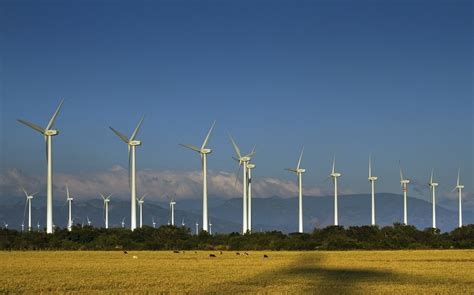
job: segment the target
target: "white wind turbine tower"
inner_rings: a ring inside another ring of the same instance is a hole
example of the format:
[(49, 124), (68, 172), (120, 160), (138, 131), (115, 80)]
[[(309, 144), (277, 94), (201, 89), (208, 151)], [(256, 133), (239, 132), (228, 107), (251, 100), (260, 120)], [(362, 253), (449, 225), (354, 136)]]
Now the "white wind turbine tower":
[(212, 224), (210, 220), (209, 223), (209, 234), (212, 235)]
[(31, 210), (31, 206), (32, 200), (35, 194), (37, 194), (37, 192), (36, 192), (32, 194), (31, 195), (27, 193), (27, 192), (23, 187), (22, 189), (25, 194), (26, 198), (26, 199), (28, 206), (28, 231), (31, 231), (32, 227)]
[(248, 168), (248, 164), (255, 153), (254, 148), (251, 153), (246, 155), (242, 156), (239, 148), (230, 134), (229, 136), (231, 141), (235, 152), (237, 157), (233, 159), (239, 162), (239, 169), (242, 164), (243, 166), (243, 179), (242, 177), (243, 183), (243, 220), (243, 235), (249, 231), (248, 222), (248, 203), (247, 205), (248, 198), (248, 193), (247, 195), (248, 188), (247, 186), (248, 182), (247, 176)]
[(458, 194), (459, 206), (458, 211), (459, 209), (459, 227), (462, 227), (463, 222), (462, 221), (462, 189), (464, 189), (464, 185), (461, 185), (460, 182), (460, 170), (459, 168), (458, 173), (456, 185), (452, 191), (457, 190), (458, 190)]
[(378, 178), (377, 177), (372, 175), (371, 162), (371, 156), (369, 156), (369, 166), (368, 171), (369, 171), (368, 175), (368, 179), (371, 184), (371, 224), (374, 226), (376, 224), (375, 221), (375, 183)]
[(105, 219), (105, 227), (107, 230), (109, 225), (108, 220), (108, 205), (110, 201), (111, 194), (106, 197), (105, 197), (102, 193), (100, 194), (102, 198), (104, 203)]
[(301, 168), (300, 167), (302, 158), (304, 151), (304, 147), (303, 147), (298, 161), (297, 166), (295, 169), (291, 168), (286, 168), (286, 170), (296, 173), (297, 177), (298, 185), (298, 209), (299, 215), (298, 213), (299, 229), (299, 233), (303, 233), (303, 208), (302, 189), (303, 191), (302, 182), (302, 176), (304, 172), (305, 174), (305, 169)]
[(429, 185), (430, 189), (432, 193), (432, 212), (433, 224), (433, 228), (436, 228), (436, 188), (439, 184), (437, 182), (433, 182), (433, 171), (432, 169)]
[(202, 163), (203, 177), (203, 230), (208, 232), (208, 206), (207, 183), (207, 155), (213, 151), (206, 147), (212, 131), (215, 125), (216, 121), (214, 121), (206, 136), (202, 145), (200, 148), (193, 145), (187, 144), (179, 144), (182, 146), (190, 149), (194, 151), (199, 153), (201, 158)]
[(47, 172), (47, 201), (46, 210), (47, 208), (46, 217), (46, 229), (47, 233), (53, 233), (53, 184), (52, 151), (52, 137), (57, 135), (59, 133), (58, 130), (52, 129), (56, 119), (64, 100), (61, 101), (46, 127), (47, 128), (43, 128), (35, 124), (19, 119), (18, 121), (23, 124), (39, 132), (44, 135), (46, 146)]
[(171, 225), (174, 226), (175, 224), (174, 211), (176, 202), (172, 199), (171, 199), (169, 204), (170, 208), (171, 216)]
[(331, 172), (332, 173), (328, 176), (333, 178), (334, 188), (334, 225), (338, 226), (338, 185), (337, 178), (341, 176), (342, 174), (335, 171), (335, 163), (336, 159), (334, 156), (333, 163)]
[(92, 223), (88, 216), (87, 217), (87, 222), (88, 226), (91, 226)]
[(185, 222), (183, 217), (181, 225), (184, 227), (185, 226)]
[(125, 217), (124, 217), (121, 222), (122, 229), (123, 228), (125, 228)]
[(135, 138), (144, 119), (144, 117), (142, 117), (129, 139), (128, 138), (113, 128), (109, 127), (120, 139), (126, 143), (128, 147), (129, 169), (129, 183), (131, 194), (131, 222), (130, 226), (132, 231), (136, 229), (136, 160), (135, 162), (136, 147), (142, 144), (140, 140), (136, 140)]
[(146, 195), (145, 193), (142, 197), (137, 200), (139, 207), (139, 228), (142, 228), (143, 222), (143, 207), (144, 199)]
[(200, 234), (199, 233), (199, 224), (200, 223), (196, 222), (195, 227), (196, 231), (196, 235)]
[(21, 232), (24, 232), (24, 222), (22, 222), (21, 227)]
[(152, 222), (153, 228), (156, 228), (156, 223), (154, 217), (152, 217)]
[(248, 217), (248, 231), (251, 232), (252, 230), (252, 168), (253, 170), (256, 166), (256, 165), (252, 163), (248, 163), (247, 166), (248, 171), (247, 174), (248, 182), (247, 180), (248, 198), (248, 213), (247, 211)]
[(404, 201), (404, 224), (406, 225), (408, 224), (407, 215), (407, 187), (410, 182), (410, 180), (403, 177), (403, 174), (402, 169), (400, 164), (400, 183), (403, 191)]
[(66, 201), (68, 202), (68, 221), (67, 228), (69, 232), (70, 230), (71, 232), (73, 223), (72, 218), (72, 203), (73, 199), (70, 195), (67, 183), (66, 186), (66, 191), (67, 197)]
[(37, 224), (37, 229), (39, 233), (40, 230), (40, 224), (38, 219)]

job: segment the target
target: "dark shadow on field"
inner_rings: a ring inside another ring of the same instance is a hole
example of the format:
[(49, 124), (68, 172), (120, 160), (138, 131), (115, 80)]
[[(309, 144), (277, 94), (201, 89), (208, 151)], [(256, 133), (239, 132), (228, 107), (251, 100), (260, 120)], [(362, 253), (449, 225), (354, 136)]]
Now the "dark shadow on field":
[[(294, 284), (299, 281), (305, 282), (294, 292), (301, 293), (326, 294), (363, 294), (364, 292), (358, 288), (358, 284), (365, 283), (370, 283), (376, 281), (379, 283), (388, 282), (393, 283), (410, 281), (409, 277), (404, 278), (400, 275), (387, 271), (380, 271), (357, 268), (330, 268), (324, 267), (323, 258), (322, 254), (311, 252), (303, 254), (290, 265), (263, 273), (253, 277), (243, 277), (242, 280), (236, 280), (214, 285), (202, 292), (207, 293), (213, 293), (217, 294), (226, 293), (226, 285), (233, 285), (235, 291), (235, 286), (240, 286), (240, 290), (245, 293), (254, 292), (265, 292), (265, 288), (277, 285)], [(265, 260), (262, 257), (262, 265), (271, 259)], [(272, 291), (279, 291), (274, 289)]]

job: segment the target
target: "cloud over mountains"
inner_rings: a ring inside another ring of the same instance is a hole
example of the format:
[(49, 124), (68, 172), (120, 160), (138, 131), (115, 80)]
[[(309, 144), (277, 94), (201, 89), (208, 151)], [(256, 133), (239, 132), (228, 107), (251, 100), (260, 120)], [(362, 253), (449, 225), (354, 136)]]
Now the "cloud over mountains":
[[(128, 169), (118, 165), (115, 165), (108, 170), (74, 174), (64, 173), (54, 173), (54, 189), (56, 194), (65, 194), (65, 184), (68, 183), (71, 193), (78, 199), (96, 198), (100, 192), (126, 198), (129, 192)], [(202, 193), (202, 171), (168, 171), (138, 170), (137, 175), (137, 194), (147, 194), (155, 199), (166, 200), (166, 196), (173, 196), (179, 198), (201, 197)], [(24, 187), (30, 191), (39, 191), (41, 196), (45, 194), (45, 179), (43, 175), (29, 175), (18, 169), (10, 169), (0, 177), (0, 191), (2, 195), (10, 195), (14, 196), (22, 194), (20, 187)], [(271, 177), (254, 177), (252, 185), (253, 197), (268, 197), (272, 196), (291, 197), (296, 195), (297, 191), (296, 181), (285, 180)], [(240, 196), (242, 187), (240, 177), (236, 183), (235, 174), (224, 171), (208, 171), (208, 194), (228, 198)], [(304, 195), (320, 196), (328, 193), (316, 186), (304, 186)]]

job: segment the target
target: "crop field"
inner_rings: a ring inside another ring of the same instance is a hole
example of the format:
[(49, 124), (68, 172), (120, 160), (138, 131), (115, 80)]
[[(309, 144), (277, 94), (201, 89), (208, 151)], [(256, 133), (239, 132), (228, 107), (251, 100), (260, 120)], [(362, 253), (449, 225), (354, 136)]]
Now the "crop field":
[[(102, 293), (117, 293), (121, 292), (136, 293), (235, 293), (239, 292), (252, 293), (286, 293), (359, 294), (389, 293), (420, 294), (474, 294), (474, 250), (421, 250), (419, 251), (377, 251), (291, 252), (249, 251), (247, 256), (243, 251), (239, 255), (230, 251), (187, 251), (183, 253), (143, 251), (130, 251), (126, 254), (120, 251), (103, 252), (95, 251), (0, 252), (0, 265), (2, 272), (0, 279), (0, 293)], [(213, 253), (217, 257), (209, 257)]]

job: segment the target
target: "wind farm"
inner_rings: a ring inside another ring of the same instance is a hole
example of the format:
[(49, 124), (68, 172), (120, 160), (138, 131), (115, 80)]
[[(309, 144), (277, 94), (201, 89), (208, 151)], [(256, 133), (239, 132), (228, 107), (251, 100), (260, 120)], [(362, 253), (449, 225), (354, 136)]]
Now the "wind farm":
[(0, 106), (0, 268), (5, 270), (0, 279), (0, 293), (183, 294), (473, 294), (474, 248), (474, 143), (472, 59), (474, 34), (472, 4), (468, 1), (419, 0), (408, 3), (394, 0), (326, 1), (136, 1), (132, 2), (0, 2), (2, 14)]

